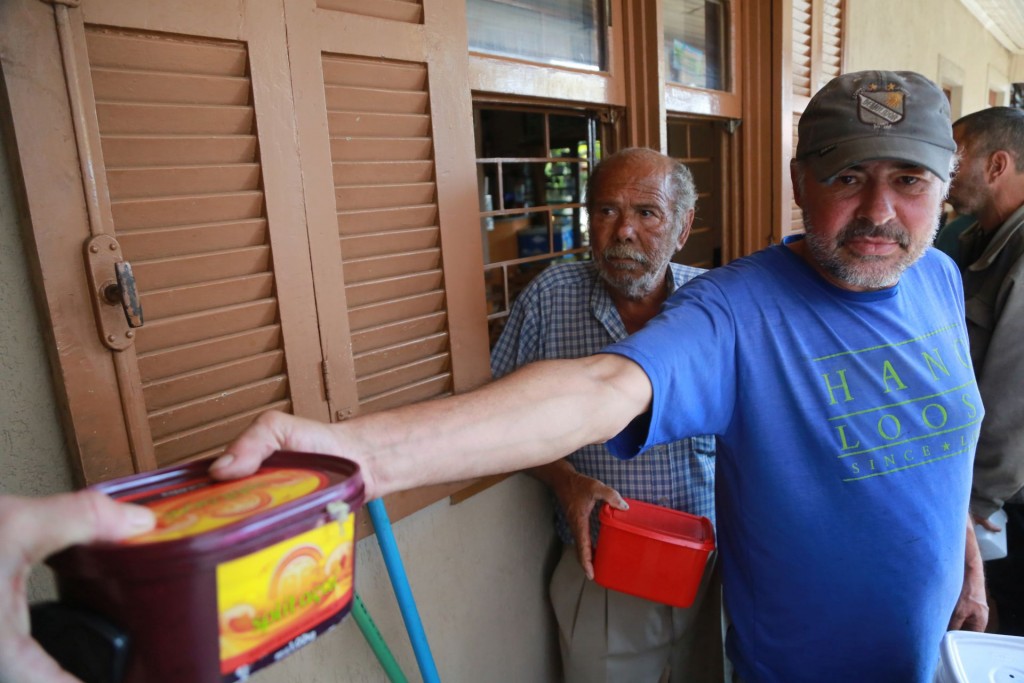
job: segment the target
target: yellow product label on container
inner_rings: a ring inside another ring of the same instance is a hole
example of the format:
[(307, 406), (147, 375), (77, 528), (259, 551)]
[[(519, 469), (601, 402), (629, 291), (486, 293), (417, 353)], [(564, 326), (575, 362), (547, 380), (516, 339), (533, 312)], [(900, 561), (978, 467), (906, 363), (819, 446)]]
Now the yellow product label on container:
[(157, 526), (153, 531), (127, 540), (126, 543), (137, 544), (173, 540), (208, 532), (295, 500), (328, 486), (328, 480), (324, 475), (311, 470), (288, 468), (266, 468), (251, 476), (236, 481), (218, 482), (207, 478), (180, 483), (166, 489), (146, 493), (144, 497), (122, 499), (149, 507), (156, 514)]
[(311, 641), (342, 618), (340, 612), (350, 603), (353, 593), (354, 551), (354, 514), (349, 514), (343, 521), (330, 523), (240, 558), (217, 565), (216, 573), (221, 669), (225, 681), (243, 680), (252, 672), (282, 658)]

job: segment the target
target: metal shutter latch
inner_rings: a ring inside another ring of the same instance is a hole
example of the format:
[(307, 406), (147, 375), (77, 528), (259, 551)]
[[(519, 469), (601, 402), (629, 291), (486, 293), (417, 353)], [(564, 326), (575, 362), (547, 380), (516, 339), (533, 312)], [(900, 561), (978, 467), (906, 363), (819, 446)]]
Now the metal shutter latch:
[(124, 350), (132, 345), (135, 337), (134, 329), (143, 326), (143, 313), (130, 262), (124, 260), (118, 243), (111, 235), (102, 234), (89, 239), (85, 245), (85, 256), (93, 306), (97, 321), (98, 332), (104, 345), (113, 350)]

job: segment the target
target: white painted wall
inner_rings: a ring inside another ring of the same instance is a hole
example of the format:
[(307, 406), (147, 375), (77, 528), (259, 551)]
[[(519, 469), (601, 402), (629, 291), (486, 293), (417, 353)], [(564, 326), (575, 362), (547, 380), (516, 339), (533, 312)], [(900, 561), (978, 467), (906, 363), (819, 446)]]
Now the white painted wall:
[[(954, 119), (988, 106), (988, 90), (993, 89), (1008, 93), (1013, 57), (958, 0), (847, 0), (846, 71), (855, 71), (872, 69), (917, 71), (942, 85), (955, 88), (952, 102)], [(998, 104), (1007, 104), (1005, 99)]]
[[(546, 580), (556, 559), (551, 502), (542, 484), (523, 475), (517, 475), (454, 507), (444, 500), (395, 524), (394, 533), (442, 681), (537, 683), (556, 680), (557, 640), (546, 596)], [(0, 136), (0, 413), (0, 493), (34, 496), (69, 490), (73, 482), (33, 293), (5, 147), (6, 141)], [(325, 637), (254, 677), (259, 683), (371, 683), (387, 679), (351, 616)], [(356, 589), (410, 682), (419, 680), (418, 668), (375, 538), (364, 539), (357, 548)], [(28, 591), (33, 602), (52, 598), (55, 590), (49, 570), (43, 567), (33, 573)]]

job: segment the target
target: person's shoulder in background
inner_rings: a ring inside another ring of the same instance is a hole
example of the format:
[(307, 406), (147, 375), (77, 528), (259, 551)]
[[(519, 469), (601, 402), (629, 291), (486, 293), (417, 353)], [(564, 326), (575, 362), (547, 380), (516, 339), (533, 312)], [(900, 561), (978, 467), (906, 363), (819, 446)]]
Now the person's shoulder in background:
[(962, 215), (948, 221), (939, 229), (933, 242), (933, 246), (948, 255), (956, 261), (959, 253), (959, 236), (976, 221), (972, 215)]

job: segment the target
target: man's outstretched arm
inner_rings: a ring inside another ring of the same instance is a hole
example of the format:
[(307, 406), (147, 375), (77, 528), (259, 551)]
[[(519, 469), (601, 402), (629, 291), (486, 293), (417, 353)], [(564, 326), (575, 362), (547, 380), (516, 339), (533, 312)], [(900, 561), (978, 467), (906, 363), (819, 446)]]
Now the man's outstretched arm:
[(523, 469), (545, 464), (588, 444), (609, 440), (649, 406), (652, 396), (651, 383), (638, 364), (614, 354), (599, 354), (581, 359), (544, 361), (530, 364), (509, 375), (472, 392), (375, 413), (329, 425), (277, 413), (266, 413), (227, 448), (226, 453), (211, 469), (215, 477), (230, 478), (250, 474), (275, 450), (303, 450), (343, 456), (360, 463), (369, 498), (416, 487)]

